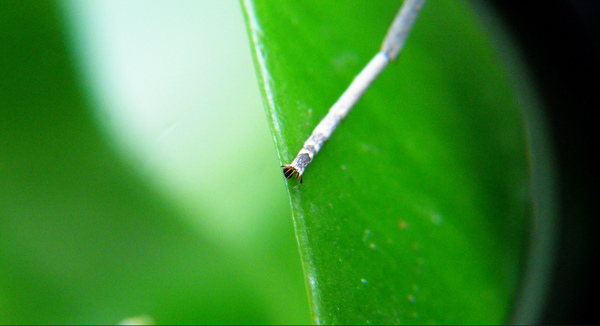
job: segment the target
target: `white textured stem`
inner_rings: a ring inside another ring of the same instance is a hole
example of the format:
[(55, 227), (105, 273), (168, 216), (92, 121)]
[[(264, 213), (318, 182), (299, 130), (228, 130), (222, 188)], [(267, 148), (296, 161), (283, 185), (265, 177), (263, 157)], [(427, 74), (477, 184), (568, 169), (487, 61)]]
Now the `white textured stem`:
[(395, 61), (404, 45), (420, 11), (426, 0), (405, 0), (400, 10), (389, 29), (382, 44), (381, 51), (387, 54), (391, 61)]
[(286, 178), (297, 177), (302, 182), (302, 175), (307, 167), (321, 148), (323, 144), (327, 141), (340, 122), (345, 117), (371, 84), (383, 70), (391, 60), (395, 60), (401, 50), (423, 4), (425, 0), (406, 0), (388, 31), (383, 43), (381, 50), (354, 79), (348, 88), (331, 108), (325, 117), (321, 120), (296, 157), (291, 164), (283, 166), (283, 171)]
[(341, 120), (345, 118), (355, 104), (362, 96), (365, 91), (387, 65), (389, 61), (386, 54), (379, 52), (360, 73), (354, 79), (348, 88), (331, 108), (325, 117), (321, 120), (292, 163), (284, 166), (284, 173), (287, 178), (296, 177), (301, 177), (305, 169), (319, 151), (324, 143), (327, 141)]
[[(352, 82), (348, 88), (331, 108), (328, 113), (313, 131), (312, 135), (321, 134), (327, 139), (333, 132), (341, 120), (345, 118), (352, 108), (361, 97), (371, 84), (387, 65), (389, 61), (386, 55), (380, 52), (378, 53)], [(321, 147), (316, 148), (317, 153)], [(305, 147), (311, 139), (305, 143)]]

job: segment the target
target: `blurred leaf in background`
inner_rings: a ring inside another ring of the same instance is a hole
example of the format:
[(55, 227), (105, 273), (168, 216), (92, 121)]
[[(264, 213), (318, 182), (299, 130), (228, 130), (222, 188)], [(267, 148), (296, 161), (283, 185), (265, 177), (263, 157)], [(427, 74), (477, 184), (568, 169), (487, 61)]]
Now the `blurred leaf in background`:
[(238, 2), (134, 1), (4, 1), (0, 3), (0, 219), (0, 324), (113, 324), (136, 316), (148, 316), (157, 323), (307, 323), (309, 315), (298, 257), (278, 169), (261, 110)]

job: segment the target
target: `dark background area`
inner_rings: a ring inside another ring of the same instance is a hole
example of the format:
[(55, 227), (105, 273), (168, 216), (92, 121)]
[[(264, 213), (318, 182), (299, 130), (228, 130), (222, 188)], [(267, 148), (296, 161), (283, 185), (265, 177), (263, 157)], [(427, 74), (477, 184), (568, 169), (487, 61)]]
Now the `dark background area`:
[(492, 3), (502, 19), (508, 24), (512, 36), (516, 38), (537, 83), (547, 116), (557, 161), (559, 206), (558, 247), (555, 267), (548, 299), (540, 323), (545, 324), (600, 324), (600, 306), (598, 295), (600, 272), (598, 265), (598, 247), (600, 235), (597, 218), (597, 201), (596, 190), (598, 182), (596, 170), (598, 164), (595, 156), (598, 150), (597, 131), (599, 126), (598, 111), (600, 107), (599, 95), (600, 51), (600, 1), (592, 0), (508, 1), (497, 0)]

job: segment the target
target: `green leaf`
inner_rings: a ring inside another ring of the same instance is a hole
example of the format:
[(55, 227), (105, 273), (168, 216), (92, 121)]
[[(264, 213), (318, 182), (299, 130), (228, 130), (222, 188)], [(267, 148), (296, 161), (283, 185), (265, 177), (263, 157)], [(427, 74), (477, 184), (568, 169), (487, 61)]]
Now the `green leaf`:
[[(516, 294), (525, 253), (531, 216), (525, 127), (511, 77), (496, 52), (497, 48), (470, 7), (463, 2), (440, 0), (426, 3), (404, 50), (371, 87), (325, 145), (307, 169), (301, 185), (296, 180), (287, 181), (315, 322), (324, 324), (506, 323)], [(402, 1), (315, 2), (248, 0), (243, 2), (260, 82), (281, 164), (289, 164), (317, 124), (355, 76), (377, 51)]]

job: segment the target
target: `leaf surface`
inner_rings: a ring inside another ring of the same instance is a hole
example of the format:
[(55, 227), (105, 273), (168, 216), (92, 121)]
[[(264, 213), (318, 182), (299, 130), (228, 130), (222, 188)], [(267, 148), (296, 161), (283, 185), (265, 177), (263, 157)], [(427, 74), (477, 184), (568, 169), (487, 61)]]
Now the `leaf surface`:
[[(303, 184), (289, 179), (288, 188), (315, 321), (322, 324), (463, 323), (506, 323), (517, 288), (526, 248), (531, 213), (528, 189), (528, 166), (524, 123), (510, 77), (495, 51), (496, 46), (468, 5), (462, 2), (439, 0), (426, 4), (400, 57), (383, 72), (324, 146), (303, 175)], [(281, 1), (276, 5), (264, 0), (247, 0), (243, 3), (268, 117), (282, 165), (291, 162), (316, 125), (357, 74), (379, 49), (380, 43), (400, 5), (400, 1), (354, 1), (350, 3)]]

